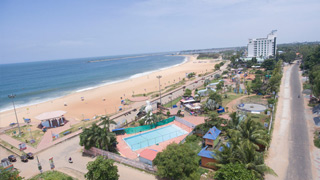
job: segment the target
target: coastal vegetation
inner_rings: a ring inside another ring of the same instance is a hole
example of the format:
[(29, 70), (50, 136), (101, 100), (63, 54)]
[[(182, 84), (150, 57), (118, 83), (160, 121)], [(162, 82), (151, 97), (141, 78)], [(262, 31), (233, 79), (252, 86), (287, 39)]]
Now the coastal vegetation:
[(68, 176), (68, 175), (58, 171), (47, 171), (41, 174), (39, 174), (31, 178), (30, 180), (76, 180), (70, 176)]
[(218, 53), (200, 53), (197, 58), (198, 59), (215, 59), (219, 58), (220, 54)]
[(0, 168), (0, 179), (3, 180), (20, 180), (24, 179), (23, 177), (19, 176), (19, 171), (17, 170), (5, 170), (1, 165)]
[(200, 175), (198, 172), (199, 166), (199, 162), (200, 158), (198, 157), (196, 152), (189, 146), (184, 144), (180, 145), (176, 144), (171, 144), (166, 147), (166, 149), (161, 152), (157, 154), (156, 158), (153, 160), (153, 164), (157, 167), (157, 175), (162, 178), (165, 178), (181, 180), (188, 179), (193, 180), (200, 179)]
[[(81, 134), (80, 135), (80, 145), (85, 147), (85, 149), (90, 149), (91, 147), (95, 147), (101, 149), (113, 152), (117, 152), (116, 147), (117, 142), (116, 139), (115, 134), (109, 131), (109, 127), (110, 123), (114, 123), (108, 119), (110, 118), (106, 118), (106, 116), (104, 116), (100, 118), (101, 121), (100, 125), (103, 125), (103, 128), (99, 127), (95, 122), (90, 128), (85, 128)], [(108, 129), (107, 127), (108, 124)]]
[(118, 169), (116, 165), (114, 165), (114, 161), (109, 159), (106, 159), (102, 156), (98, 156), (95, 161), (90, 162), (87, 164), (87, 168), (88, 172), (85, 174), (85, 178), (89, 180), (103, 180), (101, 179), (108, 180), (118, 180), (119, 178)]

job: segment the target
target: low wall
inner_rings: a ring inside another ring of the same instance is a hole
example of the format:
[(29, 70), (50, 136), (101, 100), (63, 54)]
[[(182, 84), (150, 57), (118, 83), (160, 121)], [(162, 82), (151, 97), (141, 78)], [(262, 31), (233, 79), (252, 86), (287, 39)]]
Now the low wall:
[(96, 156), (100, 155), (118, 162), (124, 164), (140, 169), (153, 173), (157, 172), (156, 171), (154, 167), (150, 165), (142, 163), (143, 162), (136, 161), (119, 155), (111, 152), (106, 151), (96, 148), (93, 147), (88, 150), (84, 149), (84, 153), (89, 154), (95, 156)]

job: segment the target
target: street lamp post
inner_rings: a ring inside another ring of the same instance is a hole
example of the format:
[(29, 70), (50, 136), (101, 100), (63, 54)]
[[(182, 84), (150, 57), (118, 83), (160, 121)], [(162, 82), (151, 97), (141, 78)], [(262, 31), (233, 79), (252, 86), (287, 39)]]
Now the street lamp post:
[(14, 99), (16, 95), (12, 94), (7, 96), (11, 99), (12, 99), (12, 103), (13, 105), (16, 118), (16, 119), (18, 126), (19, 132), (19, 136), (21, 136), (21, 132), (19, 123), (16, 111), (14, 102), (13, 98)]
[(161, 99), (161, 91), (160, 82), (160, 78), (163, 78), (161, 77), (163, 76), (159, 75), (155, 77), (159, 79), (159, 88), (160, 100), (160, 104), (162, 104)]

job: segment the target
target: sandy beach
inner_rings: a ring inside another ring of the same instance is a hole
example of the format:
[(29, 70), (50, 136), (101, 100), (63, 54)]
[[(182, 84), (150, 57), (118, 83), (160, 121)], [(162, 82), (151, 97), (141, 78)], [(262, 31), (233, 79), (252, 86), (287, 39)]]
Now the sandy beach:
[[(169, 85), (174, 84), (185, 78), (186, 73), (194, 72), (198, 74), (202, 74), (208, 72), (212, 72), (214, 65), (219, 62), (215, 60), (197, 60), (195, 55), (188, 56), (187, 62), (177, 66), (151, 73), (147, 75), (112, 84), (107, 85), (86, 91), (73, 93), (57, 99), (34, 105), (18, 108), (16, 109), (20, 124), (22, 123), (24, 118), (31, 118), (32, 123), (40, 121), (34, 118), (40, 114), (46, 112), (60, 110), (66, 111), (65, 118), (79, 121), (83, 119), (92, 118), (96, 115), (115, 113), (121, 105), (121, 98), (126, 99), (130, 97), (134, 94), (141, 94), (151, 92), (158, 91), (159, 87), (159, 82), (156, 76), (161, 75), (161, 87), (163, 88)], [(6, 127), (12, 122), (16, 122), (16, 121), (13, 109), (0, 113), (0, 127)], [(82, 102), (81, 97), (85, 97)], [(67, 102), (67, 106), (63, 105)], [(130, 106), (122, 106), (125, 108)]]

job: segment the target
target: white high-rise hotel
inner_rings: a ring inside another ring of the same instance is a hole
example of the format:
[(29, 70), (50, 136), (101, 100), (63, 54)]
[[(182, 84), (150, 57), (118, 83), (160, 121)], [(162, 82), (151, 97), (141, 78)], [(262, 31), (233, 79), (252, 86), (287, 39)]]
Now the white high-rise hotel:
[(249, 39), (248, 48), (248, 57), (262, 57), (267, 58), (270, 56), (275, 56), (277, 47), (276, 46), (276, 34), (275, 34), (277, 30), (273, 30), (270, 34), (268, 34), (267, 38), (263, 38)]

